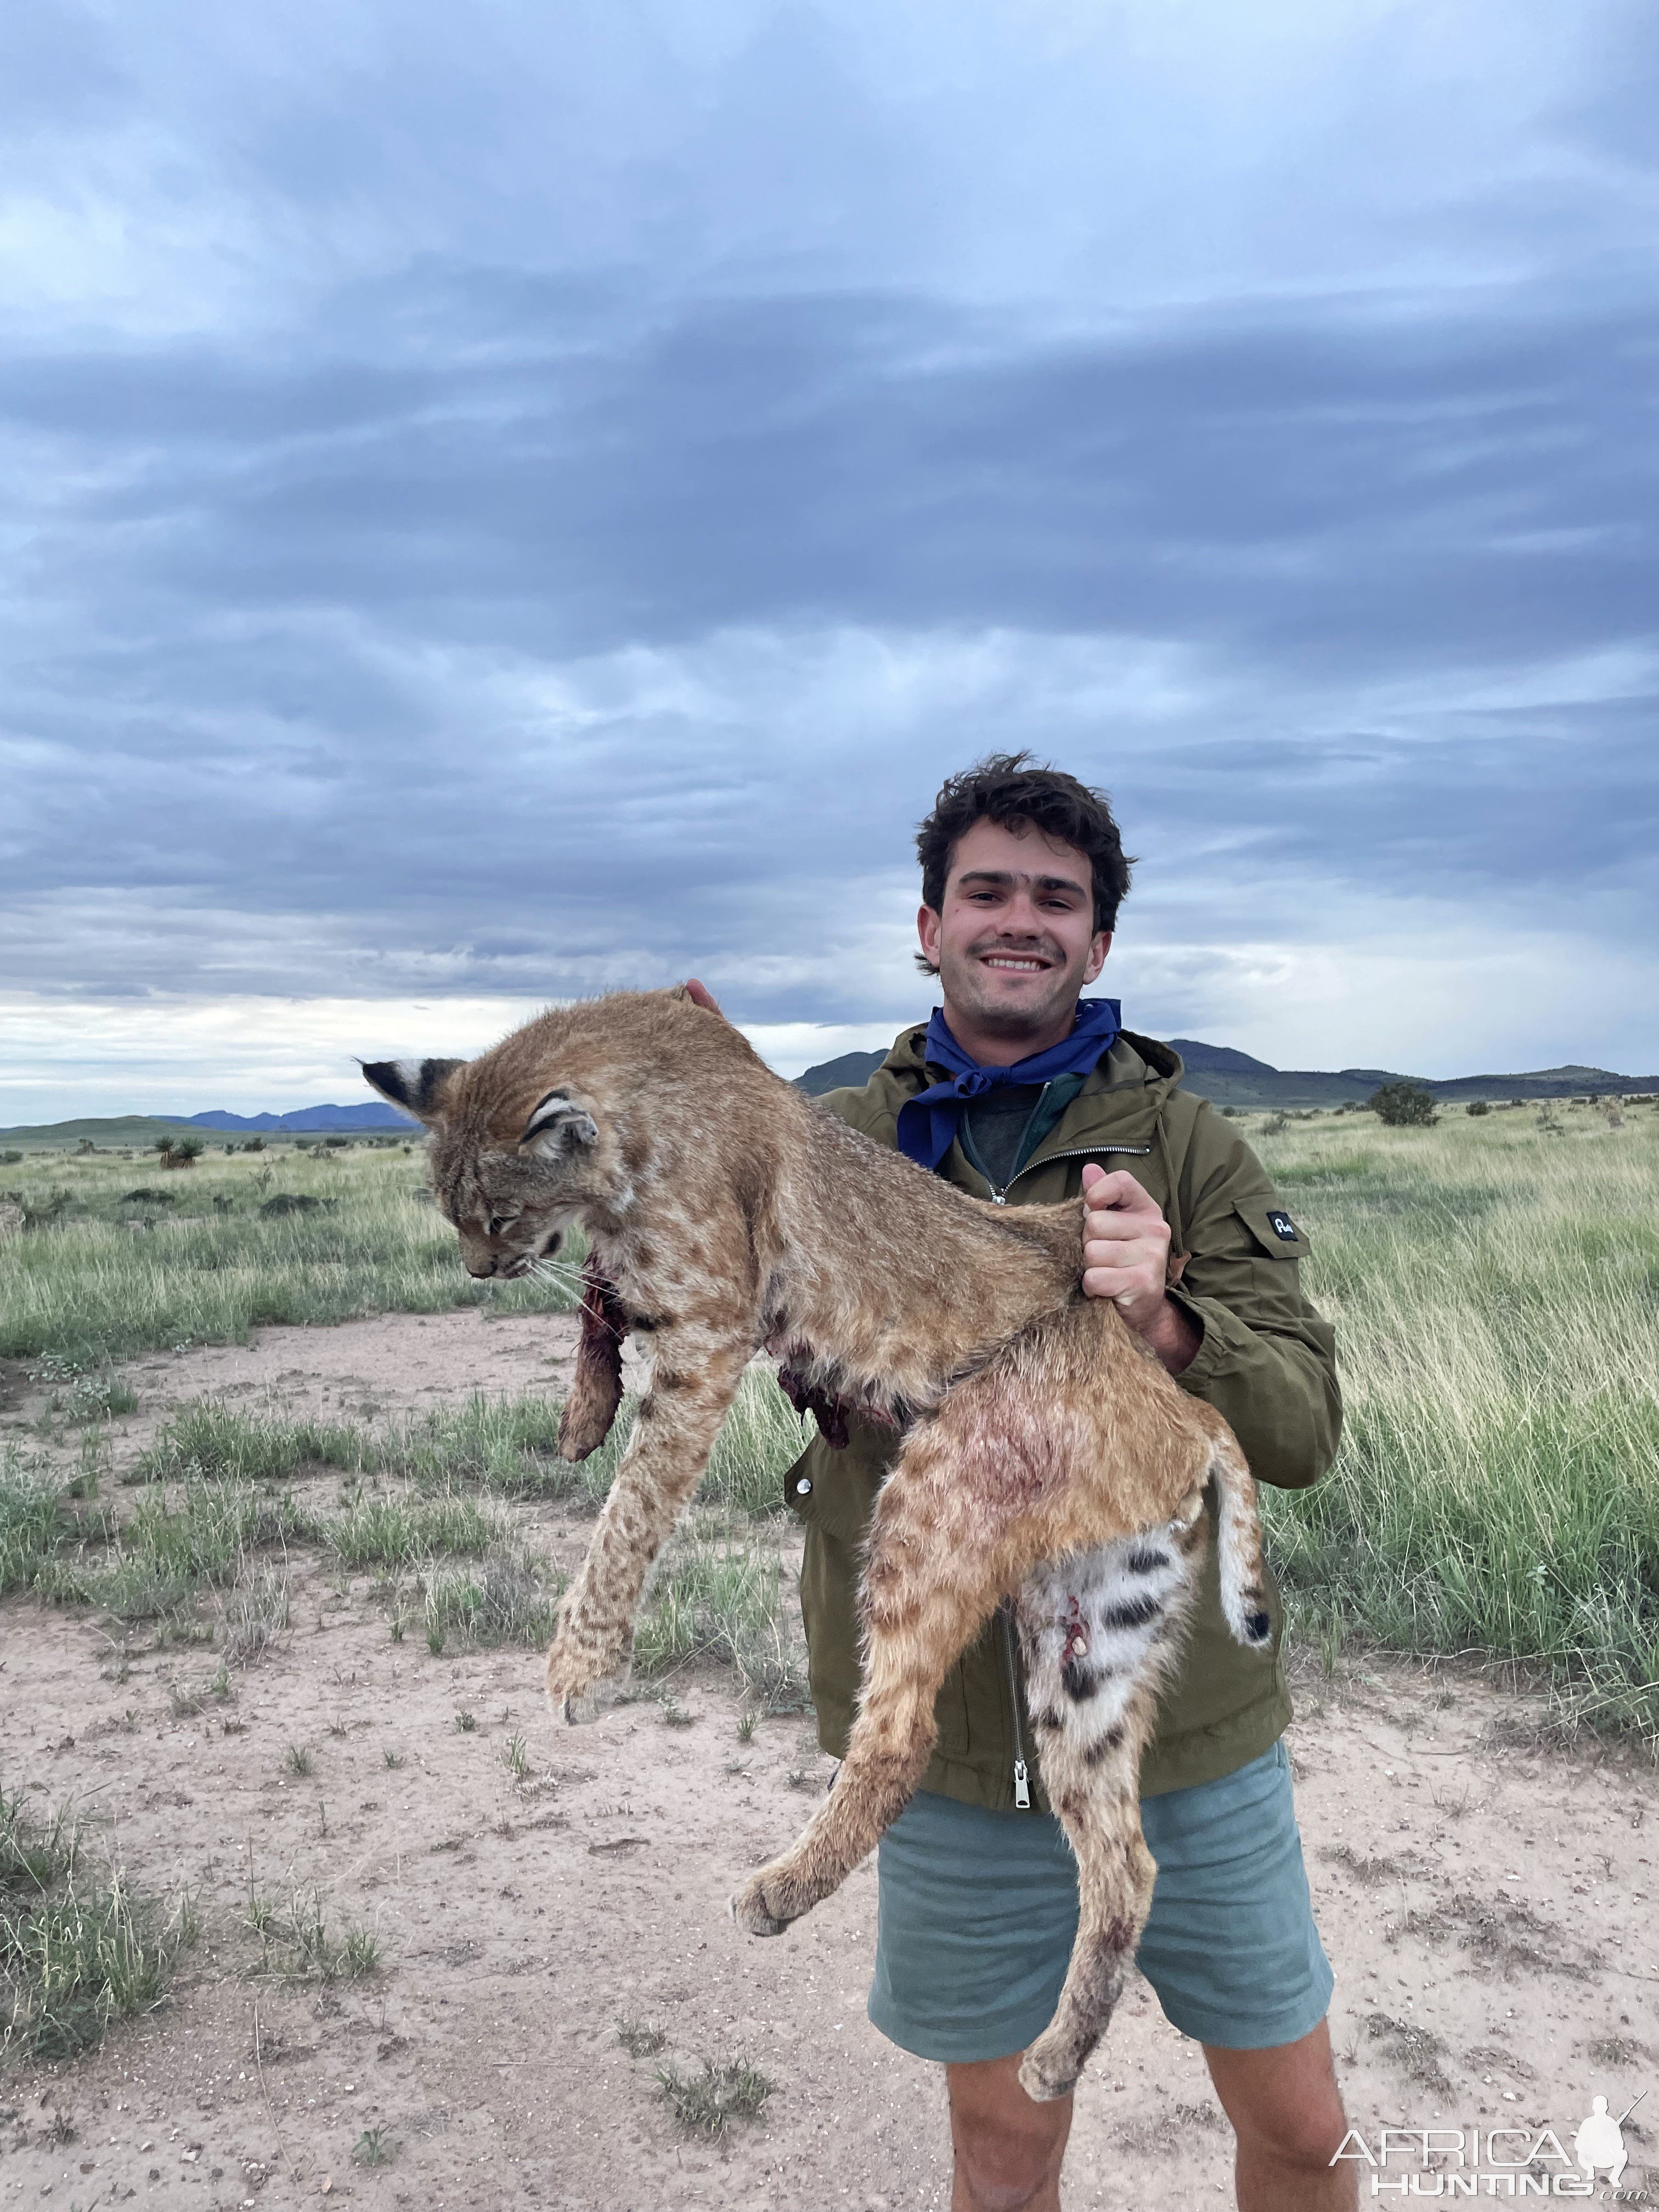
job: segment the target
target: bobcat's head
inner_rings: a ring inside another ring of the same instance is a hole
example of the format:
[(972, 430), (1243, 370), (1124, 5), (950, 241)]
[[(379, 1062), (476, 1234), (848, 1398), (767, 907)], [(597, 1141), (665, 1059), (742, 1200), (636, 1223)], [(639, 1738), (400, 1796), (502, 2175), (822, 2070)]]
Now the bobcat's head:
[(436, 1203), (459, 1235), (465, 1267), (477, 1278), (514, 1279), (557, 1252), (566, 1231), (594, 1201), (608, 1196), (612, 1182), (595, 1116), (568, 1085), (556, 1085), (514, 1111), (483, 1062), (430, 1060), (363, 1064), (363, 1076), (386, 1100), (419, 1119), (432, 1131), (431, 1173)]

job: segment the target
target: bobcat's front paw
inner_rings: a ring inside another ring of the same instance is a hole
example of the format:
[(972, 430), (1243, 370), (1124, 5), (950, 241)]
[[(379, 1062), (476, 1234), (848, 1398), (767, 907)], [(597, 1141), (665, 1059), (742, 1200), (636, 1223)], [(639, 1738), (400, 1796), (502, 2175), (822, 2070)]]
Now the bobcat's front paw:
[(564, 1623), (560, 1628), (549, 1655), (546, 1675), (547, 1698), (555, 1713), (568, 1723), (586, 1722), (597, 1717), (618, 1696), (630, 1652), (628, 1636), (595, 1637)]

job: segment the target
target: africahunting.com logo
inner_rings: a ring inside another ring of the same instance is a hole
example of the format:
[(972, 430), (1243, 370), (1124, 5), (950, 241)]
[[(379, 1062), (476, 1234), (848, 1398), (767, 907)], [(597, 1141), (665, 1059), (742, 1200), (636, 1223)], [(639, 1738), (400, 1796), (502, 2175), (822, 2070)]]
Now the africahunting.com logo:
[(1600, 2181), (1606, 2181), (1608, 2195), (1618, 2189), (1629, 2160), (1622, 2129), (1645, 2090), (1614, 2118), (1604, 2095), (1595, 2096), (1590, 2112), (1570, 2135), (1571, 2152), (1556, 2128), (1382, 2128), (1370, 2137), (1352, 2128), (1330, 2163), (1356, 2162), (1369, 2172), (1370, 2194), (1426, 2198), (1588, 2198), (1596, 2196)]

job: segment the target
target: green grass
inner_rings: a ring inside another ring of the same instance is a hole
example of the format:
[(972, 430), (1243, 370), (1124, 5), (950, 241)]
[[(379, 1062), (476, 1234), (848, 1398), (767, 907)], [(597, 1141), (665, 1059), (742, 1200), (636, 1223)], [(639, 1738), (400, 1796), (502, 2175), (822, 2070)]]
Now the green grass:
[(0, 1595), (28, 1588), (57, 1553), (69, 1530), (62, 1504), (62, 1481), (43, 1467), (25, 1463), (15, 1445), (8, 1445), (0, 1462)]
[(307, 1467), (326, 1467), (354, 1471), (363, 1466), (368, 1433), (356, 1425), (254, 1419), (235, 1412), (216, 1401), (204, 1399), (185, 1407), (158, 1431), (154, 1442), (137, 1460), (127, 1480), (150, 1482), (197, 1479), (244, 1482), (290, 1480)]
[(445, 1554), (483, 1554), (507, 1543), (511, 1529), (500, 1513), (465, 1494), (449, 1493), (433, 1497), (363, 1498), (325, 1523), (325, 1541), (343, 1568), (352, 1570), (379, 1565), (405, 1570), (418, 1562)]
[(82, 1548), (73, 1559), (61, 1550), (37, 1568), (33, 1584), (42, 1595), (57, 1601), (92, 1604), (120, 1620), (131, 1620), (192, 1610), (203, 1587), (233, 1582), (257, 1551), (319, 1537), (319, 1525), (289, 1494), (263, 1498), (247, 1486), (215, 1485), (194, 1478), (173, 1493), (152, 1492), (143, 1496), (100, 1553)]
[(196, 1935), (195, 1914), (188, 1896), (181, 1893), (168, 1909), (133, 1895), (120, 1872), (88, 1864), (76, 1823), (63, 1811), (42, 1821), (30, 1813), (22, 1793), (0, 1793), (0, 2059), (59, 2062), (99, 2042), (112, 2021), (153, 2010), (161, 2002), (177, 1954)]
[[(598, 1506), (608, 1493), (635, 1417), (635, 1401), (625, 1397), (609, 1440), (586, 1461), (574, 1466), (556, 1455), (562, 1404), (556, 1399), (531, 1395), (491, 1399), (476, 1394), (459, 1407), (438, 1409), (374, 1431), (363, 1424), (258, 1419), (207, 1399), (181, 1409), (135, 1462), (127, 1479), (134, 1483), (222, 1479), (238, 1481), (286, 1481), (319, 1468), (406, 1481), (420, 1490), (447, 1495), (477, 1487), (505, 1500), (577, 1499)], [(700, 1492), (704, 1500), (762, 1515), (781, 1510), (781, 1478), (810, 1436), (769, 1373), (746, 1373), (713, 1452)]]
[(329, 1983), (340, 1979), (358, 1979), (376, 1971), (381, 1962), (381, 1943), (371, 1931), (349, 1920), (340, 1935), (331, 1932), (322, 1899), (314, 1887), (301, 1885), (292, 1892), (285, 1907), (256, 1893), (251, 1881), (246, 1917), (248, 1929), (260, 1939), (262, 1970), (284, 1981)]
[[(0, 1357), (57, 1358), (87, 1366), (177, 1343), (245, 1341), (251, 1328), (278, 1322), (330, 1322), (377, 1310), (433, 1311), (474, 1304), (505, 1314), (568, 1310), (575, 1302), (564, 1283), (534, 1279), (503, 1286), (474, 1283), (460, 1266), (454, 1234), (424, 1194), (424, 1160), (418, 1143), (410, 1154), (398, 1148), (298, 1151), (291, 1147), (228, 1157), (216, 1146), (188, 1170), (165, 1171), (155, 1157), (33, 1152), (0, 1173), (33, 1226), (0, 1243)], [(319, 1200), (316, 1209), (270, 1216), (259, 1211), (279, 1196)]]
[(565, 1577), (550, 1571), (532, 1553), (523, 1549), (487, 1555), (476, 1567), (457, 1568), (440, 1564), (427, 1565), (416, 1577), (417, 1601), (423, 1618), (428, 1650), (436, 1656), (452, 1640), (473, 1648), (518, 1644), (540, 1649), (551, 1641), (557, 1603), (565, 1586)]
[(1295, 1124), (1268, 1138), (1243, 1125), (1313, 1241), (1304, 1277), (1315, 1300), (1337, 1325), (1347, 1420), (1337, 1468), (1308, 1493), (1264, 1492), (1272, 1552), (1303, 1633), (1325, 1640), (1351, 1632), (1415, 1653), (1480, 1653), (1538, 1672), (1572, 1714), (1659, 1738), (1659, 1109), (1626, 1109), (1619, 1128), (1595, 1109), (1557, 1107), (1558, 1137), (1535, 1109), (1444, 1118), (1436, 1130), (1383, 1130), (1369, 1116)]
[(647, 1678), (672, 1674), (699, 1661), (733, 1668), (747, 1692), (767, 1711), (799, 1710), (805, 1699), (805, 1651), (798, 1633), (795, 1592), (787, 1585), (781, 1555), (753, 1527), (718, 1514), (703, 1513), (670, 1544), (653, 1578), (635, 1632), (634, 1663)]
[(687, 2076), (672, 2064), (658, 2069), (659, 2091), (681, 2125), (690, 2132), (716, 2137), (723, 2136), (733, 2118), (753, 2118), (761, 2112), (775, 2087), (763, 2074), (744, 2061), (737, 2059), (721, 2063), (706, 2059), (699, 2073)]

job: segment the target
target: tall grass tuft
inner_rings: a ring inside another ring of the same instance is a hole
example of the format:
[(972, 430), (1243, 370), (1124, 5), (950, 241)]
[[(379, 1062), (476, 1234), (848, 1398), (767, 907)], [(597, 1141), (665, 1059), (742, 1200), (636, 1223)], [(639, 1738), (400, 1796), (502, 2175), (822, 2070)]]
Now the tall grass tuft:
[(177, 1954), (196, 1936), (195, 1915), (188, 1896), (181, 1892), (169, 1909), (133, 1896), (122, 1874), (87, 1865), (74, 1823), (62, 1813), (48, 1822), (35, 1822), (21, 1796), (0, 1794), (0, 2055), (48, 2062), (64, 2060), (99, 2042), (112, 2021), (153, 2010), (161, 2002)]
[(28, 1588), (57, 1553), (69, 1529), (59, 1504), (61, 1485), (42, 1470), (25, 1465), (15, 1446), (9, 1445), (0, 1461), (0, 1594)]
[(634, 1646), (635, 1664), (646, 1675), (667, 1674), (701, 1660), (731, 1666), (757, 1704), (769, 1711), (798, 1709), (805, 1698), (805, 1650), (796, 1630), (793, 1586), (786, 1590), (781, 1559), (775, 1545), (757, 1541), (752, 1528), (719, 1515), (705, 1514), (672, 1541), (657, 1571), (638, 1621)]
[(125, 1620), (149, 1618), (194, 1607), (200, 1586), (230, 1583), (255, 1551), (319, 1536), (319, 1527), (290, 1495), (263, 1498), (249, 1486), (214, 1485), (197, 1480), (183, 1485), (173, 1504), (164, 1493), (146, 1493), (101, 1557), (58, 1558), (39, 1571), (34, 1580), (42, 1595), (59, 1602), (88, 1602)]

